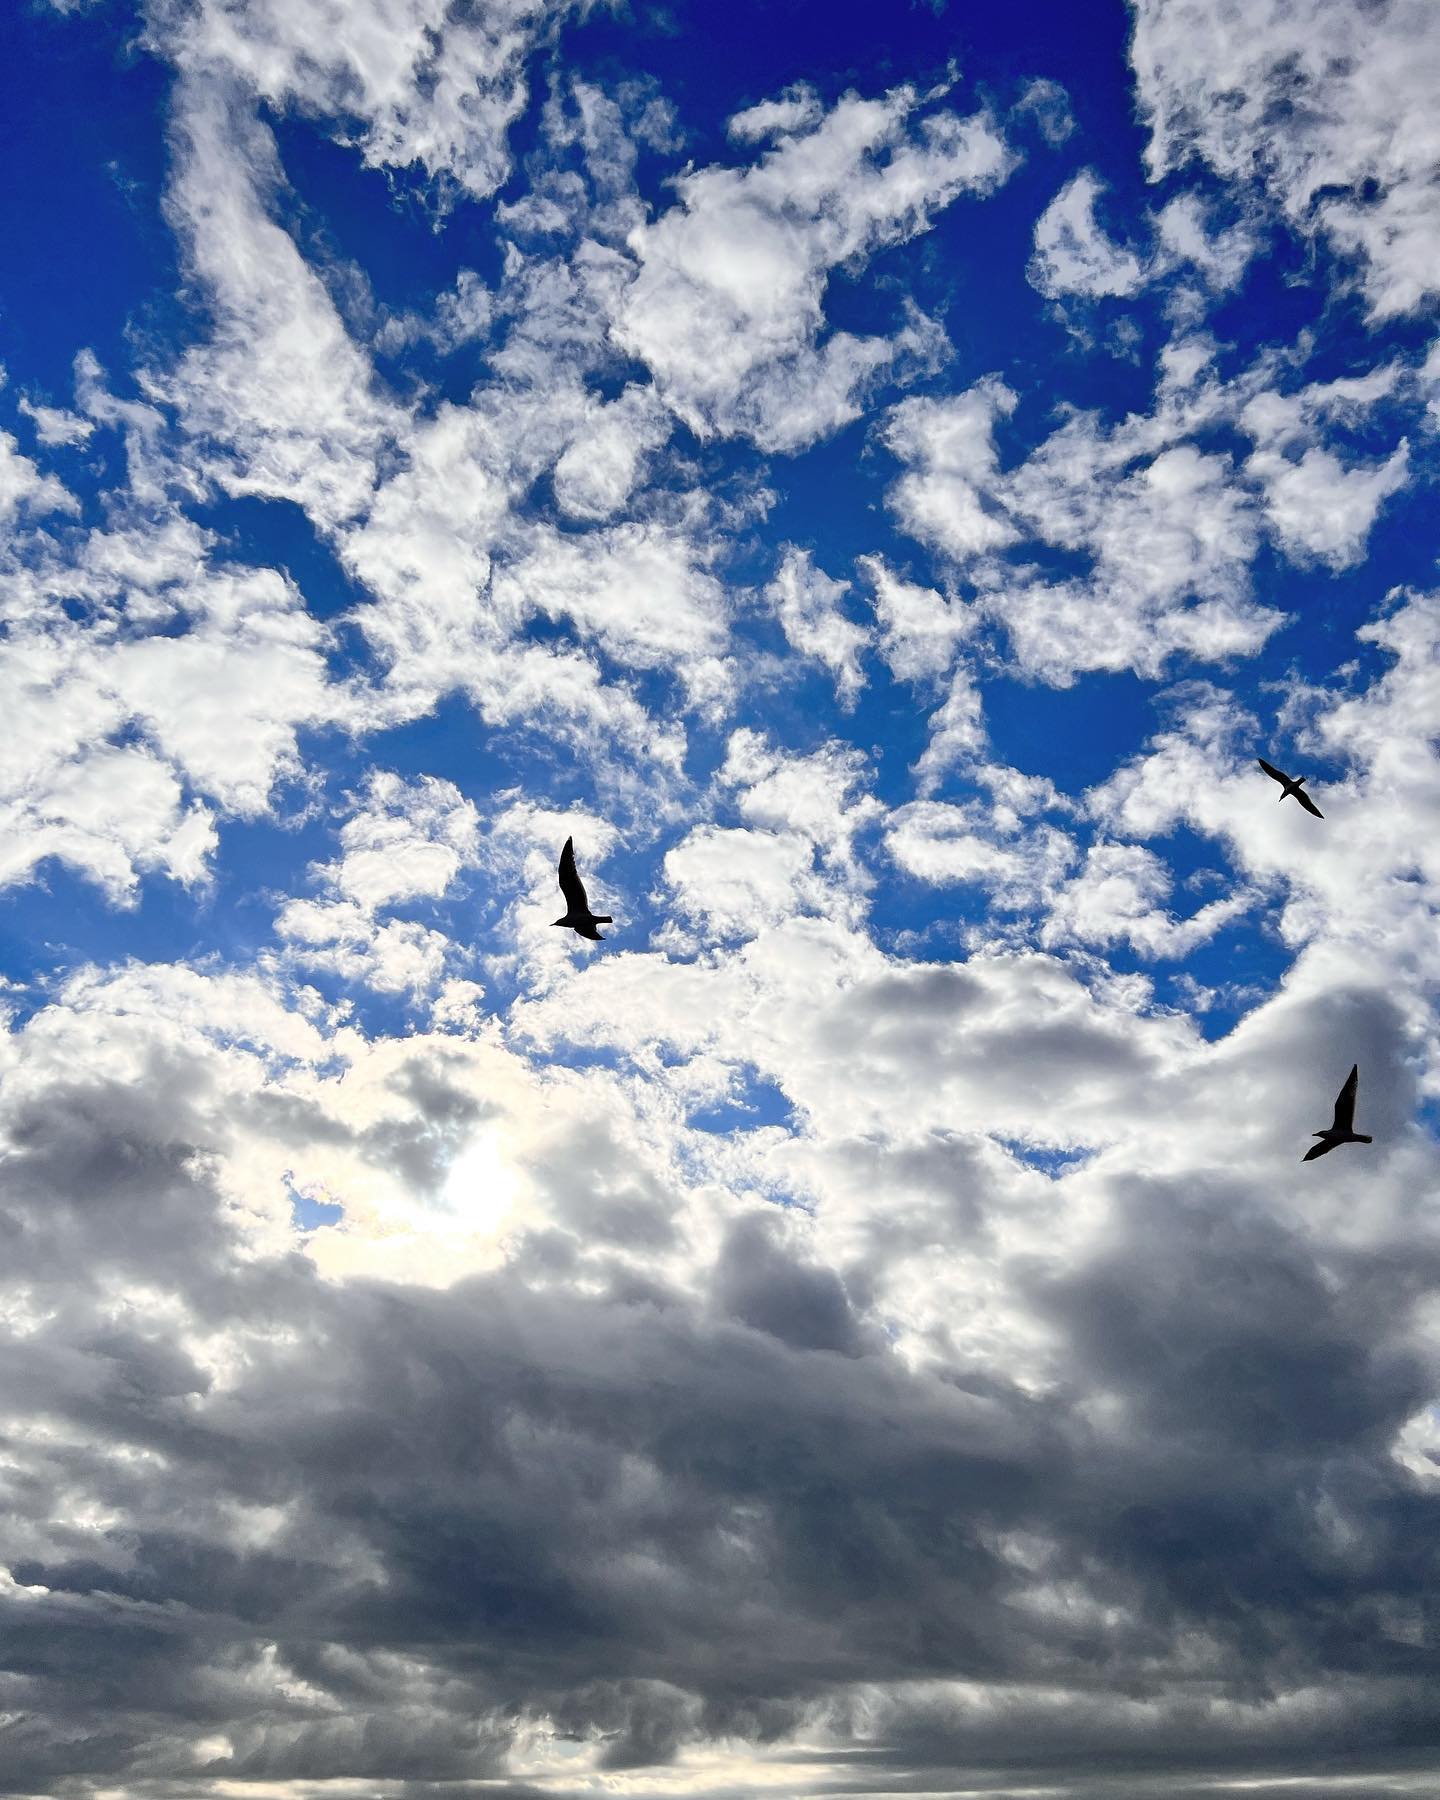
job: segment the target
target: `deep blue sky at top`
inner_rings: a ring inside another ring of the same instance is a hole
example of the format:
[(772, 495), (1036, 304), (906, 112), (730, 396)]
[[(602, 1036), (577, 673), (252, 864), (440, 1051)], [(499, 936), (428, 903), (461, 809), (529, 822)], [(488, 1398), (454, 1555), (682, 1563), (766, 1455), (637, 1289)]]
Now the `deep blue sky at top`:
[[(1170, 328), (1150, 295), (1122, 305), (1141, 335), (1133, 358), (1082, 347), (1025, 278), (1035, 219), (1075, 170), (1093, 166), (1107, 184), (1104, 217), (1121, 239), (1169, 190), (1147, 190), (1126, 55), (1129, 13), (1109, 0), (876, 6), (840, 0), (734, 0), (595, 13), (560, 33), (557, 56), (533, 66), (530, 107), (511, 135), (516, 168), (500, 202), (523, 190), (549, 74), (560, 65), (608, 83), (643, 76), (673, 105), (682, 148), (642, 154), (638, 179), (654, 212), (674, 202), (666, 181), (684, 167), (742, 159), (724, 133), (730, 115), (803, 78), (829, 102), (851, 87), (872, 95), (903, 81), (925, 88), (958, 66), (960, 106), (987, 99), (1004, 114), (1028, 81), (1044, 76), (1066, 88), (1077, 129), (1057, 148), (1019, 121), (1006, 128), (1025, 161), (995, 198), (955, 203), (917, 240), (880, 253), (856, 281), (837, 271), (826, 296), (830, 327), (892, 329), (903, 294), (943, 319), (956, 355), (931, 385), (951, 392), (993, 370), (1021, 396), (999, 434), (1004, 459), (1021, 454), (1051, 429), (1059, 403), (1119, 416), (1150, 404), (1154, 352)], [(34, 447), (18, 398), (67, 405), (75, 352), (90, 347), (124, 394), (134, 365), (165, 362), (205, 329), (163, 212), (169, 71), (141, 49), (133, 10), (113, 3), (73, 18), (26, 6), (0, 17), (0, 103), (8, 178), (8, 226), (0, 256), (0, 423)], [(117, 912), (95, 888), (50, 865), (41, 884), (0, 898), (0, 963), (23, 980), (93, 957), (251, 954), (267, 940), (273, 892), (304, 892), (306, 864), (329, 853), (334, 822), (313, 806), (299, 824), (223, 824), (215, 889), (193, 895), (151, 878), (134, 911)], [(292, 227), (331, 264), (359, 267), (379, 307), (425, 309), (467, 266), (492, 279), (500, 258), (492, 204), (460, 203), (437, 230), (417, 183), (370, 169), (310, 119), (272, 118), (293, 195)], [(882, 504), (896, 466), (874, 437), (872, 414), (799, 456), (762, 459), (746, 445), (689, 446), (716, 483), (763, 470), (778, 503), (724, 573), (742, 587), (764, 582), (784, 541), (812, 546), (819, 567), (847, 577), (857, 555), (876, 551), (917, 580), (936, 579), (924, 551), (895, 532)], [(1235, 684), (1268, 732), (1287, 672), (1320, 681), (1351, 656), (1375, 661), (1351, 636), (1391, 585), (1424, 577), (1412, 526), (1429, 497), (1415, 484), (1379, 517), (1365, 562), (1342, 574), (1297, 570), (1262, 551), (1256, 589), (1294, 616), (1262, 654), (1231, 673), (1174, 663), (1169, 679), (1218, 676)], [(1063, 692), (996, 674), (984, 683), (985, 711), (998, 757), (1076, 794), (1105, 776), (1164, 719), (1163, 683), (1096, 674)], [(1211, 319), (1227, 368), (1245, 367), (1260, 347), (1316, 332), (1309, 380), (1374, 364), (1378, 344), (1297, 247), (1279, 234)], [(355, 746), (336, 738), (311, 748), (332, 804), (370, 765), (449, 776), (476, 799), (515, 785), (557, 801), (589, 801), (580, 771), (534, 764), (493, 743), (460, 701), (426, 720)], [(720, 733), (694, 732), (692, 773), (703, 781), (735, 723), (755, 722), (798, 749), (836, 732), (878, 751), (873, 776), (882, 799), (903, 801), (926, 728), (913, 696), (876, 665), (855, 715), (842, 720), (822, 674), (746, 703)], [(218, 498), (195, 513), (241, 560), (287, 567), (317, 615), (334, 616), (361, 598), (296, 507)], [(1252, 914), (1190, 960), (1200, 980), (1272, 983), (1287, 959)], [(461, 399), (484, 373), (483, 344), (444, 358), (417, 350), (381, 373)], [(54, 465), (95, 517), (119, 460), (119, 441), (102, 433), (87, 448), (54, 452)], [(936, 912), (936, 894), (900, 878), (875, 895), (880, 932), (926, 926)], [(495, 899), (463, 884), (437, 912), (460, 937)], [(1218, 846), (1185, 839), (1169, 846), (1177, 876), (1225, 866)], [(654, 886), (653, 856), (643, 847), (611, 873), (639, 898)], [(972, 917), (984, 901), (950, 889), (946, 913)], [(1399, 323), (1380, 340), (1410, 347), (1422, 328)], [(1097, 339), (1114, 316), (1104, 301), (1092, 310)], [(762, 642), (775, 628), (757, 616), (743, 630)], [(942, 933), (932, 953), (954, 953)]]

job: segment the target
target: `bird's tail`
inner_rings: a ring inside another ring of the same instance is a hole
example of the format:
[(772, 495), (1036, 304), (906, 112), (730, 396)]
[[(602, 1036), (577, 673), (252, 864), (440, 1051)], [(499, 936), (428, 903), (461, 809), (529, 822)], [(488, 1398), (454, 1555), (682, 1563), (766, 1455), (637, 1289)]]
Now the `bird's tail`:
[(1369, 1135), (1360, 1134), (1356, 1134), (1353, 1141), (1369, 1144), (1373, 1142), (1373, 1138)]
[(614, 923), (612, 915), (592, 915), (592, 922), (597, 924), (602, 923)]

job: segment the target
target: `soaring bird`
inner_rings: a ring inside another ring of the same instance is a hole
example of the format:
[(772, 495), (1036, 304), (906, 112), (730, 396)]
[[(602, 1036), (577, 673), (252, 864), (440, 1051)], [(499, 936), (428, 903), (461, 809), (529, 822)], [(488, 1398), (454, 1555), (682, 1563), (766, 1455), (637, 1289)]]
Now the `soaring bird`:
[(1369, 1143), (1373, 1141), (1370, 1136), (1356, 1133), (1353, 1129), (1354, 1115), (1358, 1082), (1358, 1064), (1352, 1069), (1335, 1102), (1333, 1124), (1326, 1130), (1312, 1134), (1321, 1141), (1313, 1145), (1305, 1154), (1302, 1160), (1309, 1161), (1324, 1155), (1341, 1144), (1349, 1142)]
[(1262, 757), (1257, 759), (1262, 769), (1272, 778), (1281, 784), (1283, 790), (1279, 798), (1282, 803), (1284, 798), (1288, 796), (1296, 799), (1300, 805), (1318, 819), (1324, 816), (1309, 795), (1302, 791), (1307, 777), (1291, 778)]
[(558, 879), (567, 907), (566, 915), (552, 922), (556, 926), (570, 927), (583, 937), (596, 941), (603, 941), (603, 935), (596, 928), (599, 924), (613, 922), (612, 915), (595, 915), (591, 913), (585, 888), (577, 872), (573, 848), (573, 838), (567, 838), (559, 862)]

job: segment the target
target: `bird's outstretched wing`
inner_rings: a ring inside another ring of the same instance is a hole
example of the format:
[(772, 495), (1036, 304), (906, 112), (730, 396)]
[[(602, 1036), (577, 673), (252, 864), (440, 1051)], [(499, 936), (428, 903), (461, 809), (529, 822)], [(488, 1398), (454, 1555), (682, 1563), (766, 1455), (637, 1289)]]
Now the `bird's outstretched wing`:
[(1257, 760), (1261, 768), (1273, 779), (1284, 785), (1288, 778), (1277, 768), (1261, 756)]
[(1336, 1133), (1348, 1133), (1353, 1131), (1354, 1116), (1358, 1083), (1358, 1063), (1352, 1069), (1335, 1102), (1334, 1117), (1331, 1130)]
[(1301, 790), (1294, 795), (1302, 806), (1314, 816), (1323, 819), (1324, 815), (1308, 794)]
[(1325, 1139), (1314, 1144), (1304, 1155), (1302, 1160), (1307, 1162), (1324, 1155), (1336, 1147), (1335, 1140)]
[(567, 909), (578, 917), (589, 913), (586, 891), (577, 871), (574, 854), (573, 837), (567, 839), (560, 858), (558, 876), (560, 888), (567, 904)]

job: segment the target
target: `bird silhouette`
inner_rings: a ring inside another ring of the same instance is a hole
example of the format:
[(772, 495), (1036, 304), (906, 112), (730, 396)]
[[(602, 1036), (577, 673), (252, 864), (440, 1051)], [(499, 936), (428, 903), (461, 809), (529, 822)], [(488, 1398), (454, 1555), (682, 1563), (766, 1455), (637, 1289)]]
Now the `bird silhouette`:
[(572, 838), (567, 838), (559, 861), (558, 880), (567, 908), (564, 916), (552, 922), (556, 926), (570, 927), (581, 936), (594, 941), (603, 941), (603, 935), (596, 928), (599, 924), (613, 922), (612, 915), (595, 915), (591, 913), (585, 888), (578, 874), (575, 861)]
[(1283, 790), (1279, 798), (1282, 803), (1286, 796), (1295, 798), (1301, 806), (1317, 818), (1324, 818), (1323, 814), (1308, 794), (1302, 791), (1307, 777), (1291, 778), (1262, 757), (1257, 759), (1261, 768), (1272, 778), (1281, 784)]
[(1329, 1129), (1312, 1134), (1321, 1141), (1312, 1146), (1301, 1160), (1308, 1161), (1318, 1158), (1344, 1143), (1355, 1142), (1368, 1144), (1373, 1141), (1370, 1136), (1356, 1133), (1353, 1128), (1355, 1106), (1358, 1083), (1358, 1065), (1354, 1065), (1335, 1102), (1333, 1120)]

